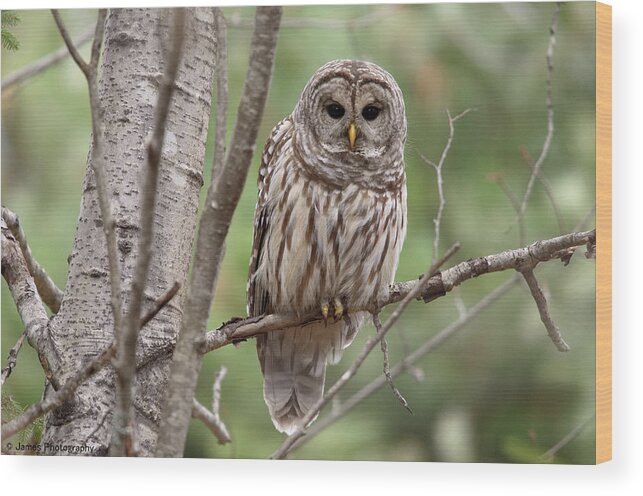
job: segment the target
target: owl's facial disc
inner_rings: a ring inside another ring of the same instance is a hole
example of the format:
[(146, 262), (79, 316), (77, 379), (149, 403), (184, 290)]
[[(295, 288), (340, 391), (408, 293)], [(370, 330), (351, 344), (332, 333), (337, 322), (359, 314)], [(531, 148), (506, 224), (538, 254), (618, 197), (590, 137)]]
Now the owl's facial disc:
[(394, 164), (404, 163), (400, 157), (406, 137), (406, 122), (403, 98), (399, 87), (390, 74), (374, 64), (362, 61), (339, 60), (328, 63), (317, 71), (306, 86), (293, 114), (298, 151), (311, 167), (328, 179), (332, 177), (356, 178), (371, 176), (379, 171), (386, 171)]

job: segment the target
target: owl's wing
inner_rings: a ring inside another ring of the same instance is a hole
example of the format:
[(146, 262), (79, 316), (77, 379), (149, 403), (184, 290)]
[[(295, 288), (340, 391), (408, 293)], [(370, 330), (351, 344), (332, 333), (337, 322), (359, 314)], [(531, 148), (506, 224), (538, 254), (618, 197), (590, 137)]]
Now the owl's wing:
[(247, 310), (249, 316), (256, 316), (271, 312), (269, 293), (266, 287), (258, 281), (257, 274), (261, 260), (265, 239), (270, 227), (272, 208), (268, 201), (267, 192), (270, 186), (271, 172), (275, 165), (284, 140), (289, 139), (292, 123), (290, 116), (277, 124), (273, 129), (264, 147), (258, 177), (258, 196), (254, 220), (253, 247), (250, 261), (247, 294)]

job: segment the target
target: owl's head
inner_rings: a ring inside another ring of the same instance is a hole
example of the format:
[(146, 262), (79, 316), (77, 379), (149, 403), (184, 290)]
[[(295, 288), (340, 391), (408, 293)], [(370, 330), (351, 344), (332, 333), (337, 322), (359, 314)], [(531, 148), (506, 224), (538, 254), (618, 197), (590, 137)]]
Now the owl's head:
[(321, 166), (355, 167), (356, 171), (368, 169), (372, 170), (401, 163), (404, 144), (406, 137), (406, 119), (402, 92), (394, 79), (387, 71), (370, 62), (350, 60), (336, 60), (328, 63), (315, 72), (304, 89), (293, 115), (298, 143), (307, 160), (319, 161)]

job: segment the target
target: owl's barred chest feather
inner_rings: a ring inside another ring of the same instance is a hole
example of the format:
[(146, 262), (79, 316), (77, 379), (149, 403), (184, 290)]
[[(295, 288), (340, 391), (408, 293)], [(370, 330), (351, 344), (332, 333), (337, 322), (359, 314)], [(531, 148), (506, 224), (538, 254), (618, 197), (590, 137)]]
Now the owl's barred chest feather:
[(262, 251), (258, 256), (254, 277), (258, 286), (269, 289), (264, 306), (272, 312), (302, 314), (319, 308), (320, 303), (339, 299), (347, 310), (368, 307), (393, 280), (406, 230), (406, 189), (403, 174), (397, 188), (370, 189), (349, 182), (343, 188), (331, 185), (310, 174), (292, 151), (292, 131), (287, 122), (276, 128), (275, 148), (267, 147), (266, 155), (277, 154), (274, 161), (271, 156), (264, 157), (264, 163), (271, 165), (260, 173), (260, 195), (259, 202), (266, 213)]

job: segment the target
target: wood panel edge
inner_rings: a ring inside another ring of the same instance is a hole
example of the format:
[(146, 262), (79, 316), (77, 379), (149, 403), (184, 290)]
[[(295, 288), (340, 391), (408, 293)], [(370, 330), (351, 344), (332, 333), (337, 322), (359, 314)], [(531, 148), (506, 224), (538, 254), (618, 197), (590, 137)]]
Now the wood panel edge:
[(597, 244), (596, 287), (596, 450), (596, 464), (611, 460), (612, 456), (612, 6), (596, 2), (596, 209)]

